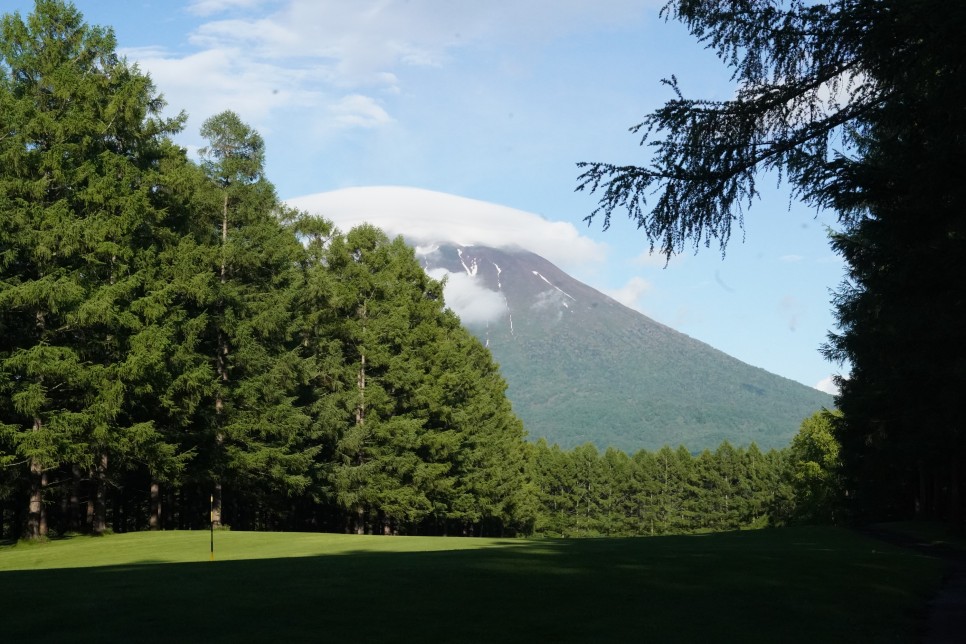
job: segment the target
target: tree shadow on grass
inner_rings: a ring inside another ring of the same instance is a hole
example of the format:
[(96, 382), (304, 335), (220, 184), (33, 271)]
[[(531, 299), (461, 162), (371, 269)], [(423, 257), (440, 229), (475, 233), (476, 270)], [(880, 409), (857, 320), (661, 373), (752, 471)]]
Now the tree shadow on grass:
[(146, 561), (118, 567), (0, 572), (6, 614), (18, 616), (4, 628), (14, 642), (36, 633), (39, 623), (49, 641), (203, 641), (520, 642), (740, 641), (745, 642), (914, 641), (918, 617), (934, 579), (930, 562), (899, 550), (872, 550), (862, 538), (839, 531), (767, 531), (664, 538), (514, 541), (507, 547), (427, 552), (377, 552), (362, 550), (336, 555), (156, 565)]

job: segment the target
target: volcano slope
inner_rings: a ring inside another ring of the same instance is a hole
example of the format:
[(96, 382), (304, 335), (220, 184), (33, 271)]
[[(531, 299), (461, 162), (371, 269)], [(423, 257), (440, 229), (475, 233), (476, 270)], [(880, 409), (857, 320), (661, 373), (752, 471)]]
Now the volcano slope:
[(745, 363), (628, 308), (565, 273), (544, 258), (526, 250), (439, 244), (419, 249), (420, 260), (431, 275), (461, 282), (463, 296), (490, 303), (490, 315), (464, 316), (464, 323), (490, 348), (508, 383), (508, 396), (532, 439), (542, 437), (565, 448), (589, 442), (601, 449), (612, 446), (628, 452), (682, 444), (695, 453), (727, 441), (739, 447), (755, 443), (762, 449), (787, 447), (803, 419), (824, 407), (832, 408), (832, 396)]

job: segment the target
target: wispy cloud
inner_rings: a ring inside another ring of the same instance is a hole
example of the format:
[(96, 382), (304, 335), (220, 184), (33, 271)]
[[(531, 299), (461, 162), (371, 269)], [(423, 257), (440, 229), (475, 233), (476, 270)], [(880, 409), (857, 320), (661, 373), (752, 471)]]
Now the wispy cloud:
[(174, 51), (155, 48), (128, 49), (123, 53), (149, 71), (175, 111), (185, 109), (191, 117), (190, 131), (196, 131), (203, 119), (224, 109), (233, 109), (263, 132), (271, 131), (274, 119), (284, 118), (286, 128), (298, 123), (303, 131), (317, 135), (343, 129), (384, 127), (394, 122), (394, 106), (379, 102), (378, 96), (395, 96), (404, 91), (405, 81), (401, 76), (407, 69), (446, 66), (464, 47), (527, 43), (537, 38), (560, 36), (589, 24), (619, 23), (629, 15), (640, 15), (648, 9), (631, 0), (605, 0), (592, 4), (575, 0), (533, 0), (523, 3), (507, 0), (470, 3), (443, 3), (431, 0), (198, 0), (188, 4), (187, 12), (204, 20), (186, 37), (190, 48)]
[(225, 11), (243, 9), (251, 9), (263, 4), (265, 0), (195, 0), (187, 6), (188, 13), (201, 16), (208, 16)]
[(387, 124), (393, 120), (381, 105), (373, 98), (357, 94), (352, 94), (339, 100), (329, 108), (333, 118), (338, 123), (345, 126), (371, 128)]
[(236, 49), (209, 49), (181, 58), (162, 50), (154, 48), (126, 50), (121, 52), (149, 71), (154, 82), (161, 90), (173, 111), (186, 110), (195, 122), (194, 131), (205, 118), (226, 109), (231, 108), (264, 133), (272, 131), (268, 119), (273, 111), (283, 109), (318, 108), (328, 99), (321, 91), (306, 83), (300, 70), (283, 68), (247, 59)]

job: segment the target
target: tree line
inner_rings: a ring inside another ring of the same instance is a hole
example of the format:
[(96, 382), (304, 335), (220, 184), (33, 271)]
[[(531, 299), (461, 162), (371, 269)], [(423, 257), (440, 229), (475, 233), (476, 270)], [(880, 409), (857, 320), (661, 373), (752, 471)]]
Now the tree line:
[(724, 441), (718, 448), (694, 454), (686, 448), (665, 446), (655, 452), (641, 450), (631, 455), (611, 447), (601, 453), (592, 443), (566, 451), (540, 440), (531, 447), (536, 508), (534, 532), (551, 536), (646, 536), (758, 528), (799, 523), (829, 523), (841, 518), (840, 496), (842, 487), (838, 444), (831, 435), (835, 413), (821, 410), (805, 420), (789, 448), (763, 452), (753, 443), (744, 449)]

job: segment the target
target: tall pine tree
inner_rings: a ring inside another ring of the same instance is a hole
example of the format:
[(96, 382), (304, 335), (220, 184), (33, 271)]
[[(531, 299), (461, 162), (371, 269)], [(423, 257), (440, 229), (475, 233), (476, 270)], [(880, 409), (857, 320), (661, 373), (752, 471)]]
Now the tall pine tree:
[(143, 260), (155, 242), (153, 231), (162, 217), (154, 198), (159, 163), (171, 150), (165, 138), (180, 128), (181, 118), (165, 120), (158, 115), (163, 105), (149, 78), (117, 56), (112, 31), (86, 25), (74, 6), (55, 0), (38, 0), (35, 11), (25, 19), (16, 13), (3, 18), (0, 34), (0, 142), (0, 315), (4, 332), (0, 347), (0, 383), (5, 401), (3, 422), (17, 453), (28, 470), (29, 494), (27, 537), (42, 537), (46, 530), (43, 488), (50, 469), (72, 465), (93, 479), (93, 520), (95, 532), (104, 530), (106, 480), (114, 459), (124, 460), (137, 445), (153, 441), (151, 423), (137, 422), (123, 413), (130, 386), (123, 369), (138, 322), (130, 306), (144, 294)]
[(304, 251), (292, 231), (282, 224), (283, 209), (272, 186), (264, 176), (264, 145), (262, 137), (230, 110), (206, 119), (200, 132), (209, 144), (201, 150), (202, 165), (216, 196), (202, 213), (214, 234), (207, 249), (208, 301), (204, 302), (206, 325), (201, 339), (212, 363), (215, 377), (208, 429), (203, 437), (205, 459), (198, 461), (211, 480), (213, 503), (212, 521), (218, 526), (223, 520), (224, 484), (230, 483), (238, 499), (258, 500), (298, 493), (307, 488), (315, 448), (302, 445), (300, 435), (310, 423), (307, 414), (294, 403), (304, 374), (297, 330), (297, 294), (302, 275), (298, 265)]

